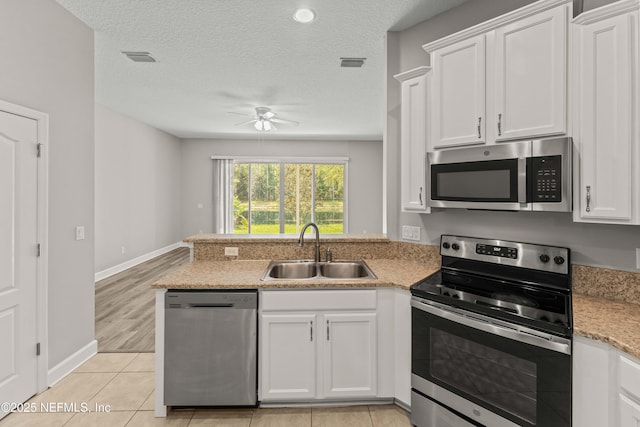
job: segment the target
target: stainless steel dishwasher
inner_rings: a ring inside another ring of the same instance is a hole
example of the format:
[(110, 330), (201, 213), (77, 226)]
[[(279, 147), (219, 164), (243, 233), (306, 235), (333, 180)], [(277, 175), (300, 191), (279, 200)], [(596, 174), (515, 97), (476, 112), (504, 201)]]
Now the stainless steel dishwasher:
[(170, 406), (257, 406), (257, 290), (244, 291), (167, 291), (165, 298), (165, 321), (164, 404)]

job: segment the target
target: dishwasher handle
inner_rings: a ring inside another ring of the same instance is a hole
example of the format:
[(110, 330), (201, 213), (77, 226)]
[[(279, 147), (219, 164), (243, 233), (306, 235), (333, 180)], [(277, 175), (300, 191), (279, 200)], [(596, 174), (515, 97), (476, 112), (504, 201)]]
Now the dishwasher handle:
[(188, 305), (188, 308), (231, 308), (235, 307), (235, 304), (229, 303), (193, 303)]

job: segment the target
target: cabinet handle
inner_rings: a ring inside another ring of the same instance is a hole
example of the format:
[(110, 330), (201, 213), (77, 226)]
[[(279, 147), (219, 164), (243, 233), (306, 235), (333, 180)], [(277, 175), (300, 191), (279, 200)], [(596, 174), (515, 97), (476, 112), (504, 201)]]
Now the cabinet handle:
[(419, 196), (419, 200), (421, 207), (423, 204), (422, 196), (423, 188), (424, 187), (420, 187)]
[(330, 333), (329, 320), (327, 320), (326, 323), (326, 338), (328, 342), (330, 339)]
[(313, 321), (310, 321), (310, 341), (313, 342)]
[(498, 136), (501, 136), (501, 122), (502, 114), (498, 114), (498, 121), (497, 126), (498, 132)]
[(591, 186), (586, 186), (586, 212), (590, 212), (591, 210), (590, 206), (591, 198)]
[(478, 126), (477, 124), (478, 139), (481, 139), (481, 117), (478, 117)]

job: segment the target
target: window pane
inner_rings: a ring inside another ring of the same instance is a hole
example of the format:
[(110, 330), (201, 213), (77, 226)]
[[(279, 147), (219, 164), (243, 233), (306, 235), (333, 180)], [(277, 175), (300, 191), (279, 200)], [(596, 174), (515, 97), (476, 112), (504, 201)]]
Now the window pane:
[(290, 234), (298, 234), (304, 224), (311, 221), (312, 203), (312, 165), (308, 164), (284, 164), (285, 175), (284, 184), (285, 185), (284, 194), (285, 199), (284, 203), (285, 213), (285, 233)]
[(342, 234), (344, 231), (344, 164), (319, 164), (315, 166), (315, 221), (318, 226), (321, 233), (336, 234)]
[(280, 233), (280, 171), (279, 164), (251, 164), (251, 195), (250, 218), (250, 234), (276, 234)]
[(233, 205), (234, 213), (234, 234), (246, 234), (250, 231), (248, 230), (249, 208), (249, 164), (240, 164), (236, 163), (234, 166), (234, 201)]

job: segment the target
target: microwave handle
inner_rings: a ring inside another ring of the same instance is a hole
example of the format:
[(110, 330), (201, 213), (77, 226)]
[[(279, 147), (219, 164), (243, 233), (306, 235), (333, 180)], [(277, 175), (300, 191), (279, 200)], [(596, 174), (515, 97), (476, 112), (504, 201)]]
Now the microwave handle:
[(518, 203), (527, 203), (527, 183), (526, 162), (526, 158), (518, 158)]

